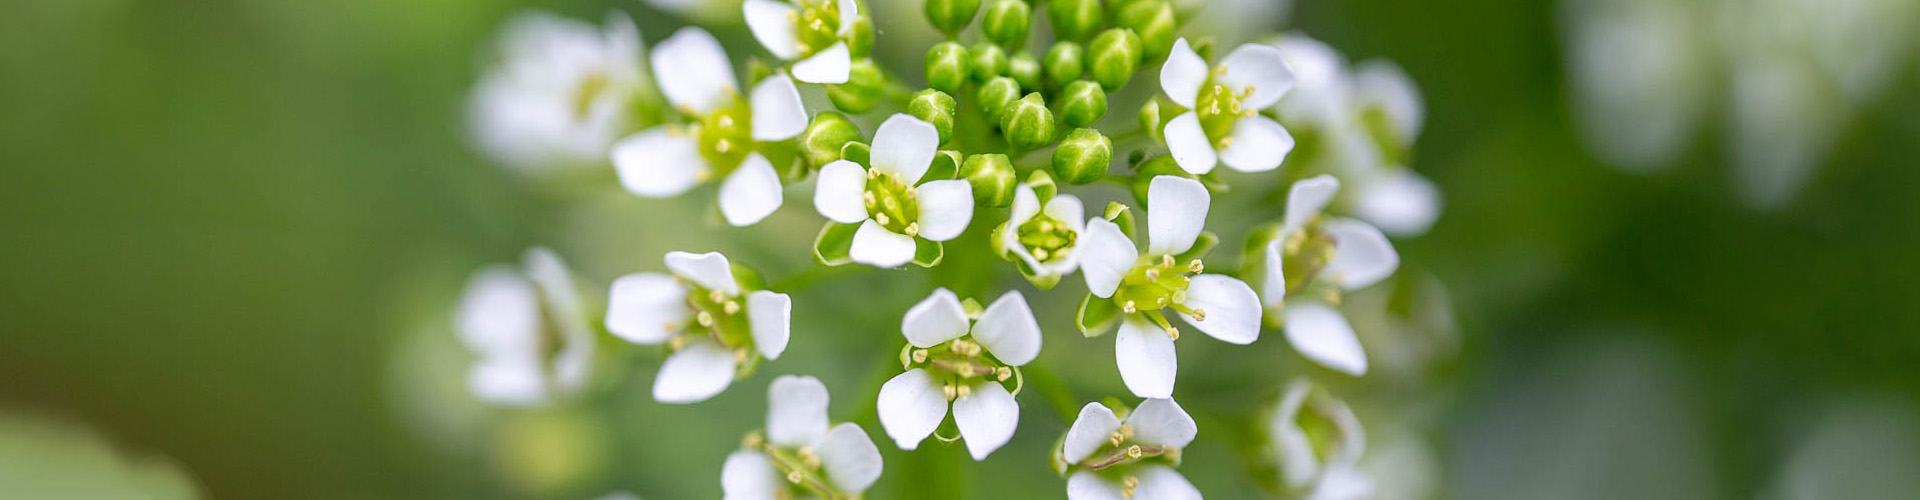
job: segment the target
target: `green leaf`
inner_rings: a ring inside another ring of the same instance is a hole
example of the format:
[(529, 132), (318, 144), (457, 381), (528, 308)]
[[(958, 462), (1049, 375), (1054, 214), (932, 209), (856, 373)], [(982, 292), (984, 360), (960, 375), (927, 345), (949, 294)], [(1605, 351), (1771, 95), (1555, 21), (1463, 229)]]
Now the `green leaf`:
[(963, 156), (960, 152), (951, 150), (942, 150), (937, 152), (929, 169), (923, 176), (921, 182), (923, 183), (936, 180), (948, 180), (957, 178)]
[(850, 141), (842, 147), (841, 158), (861, 165), (870, 167), (870, 148), (867, 144), (857, 141)]
[(1104, 335), (1117, 325), (1121, 311), (1110, 299), (1098, 297), (1090, 293), (1084, 297), (1077, 314), (1076, 324), (1085, 337), (1096, 337)]
[(1134, 216), (1130, 208), (1118, 202), (1110, 202), (1105, 211), (1104, 218), (1116, 224), (1123, 233), (1130, 239), (1135, 239), (1135, 227)]
[(944, 252), (942, 243), (918, 238), (916, 238), (916, 251), (913, 263), (922, 267), (930, 268), (939, 264), (943, 258)]
[(1198, 236), (1192, 247), (1187, 251), (1175, 256), (1176, 261), (1183, 263), (1195, 260), (1202, 260), (1216, 247), (1219, 242), (1219, 238), (1215, 234), (1208, 231), (1203, 231)]
[(829, 266), (839, 266), (851, 262), (850, 251), (853, 237), (859, 228), (859, 224), (844, 224), (828, 222), (822, 229), (816, 239), (814, 246), (814, 258), (817, 263)]

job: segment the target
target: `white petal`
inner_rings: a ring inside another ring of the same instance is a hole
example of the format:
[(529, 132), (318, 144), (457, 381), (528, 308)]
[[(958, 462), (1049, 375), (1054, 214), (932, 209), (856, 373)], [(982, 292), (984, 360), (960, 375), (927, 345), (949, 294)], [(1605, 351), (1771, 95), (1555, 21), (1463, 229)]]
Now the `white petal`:
[(877, 411), (880, 423), (888, 435), (901, 450), (913, 450), (923, 440), (933, 432), (946, 417), (948, 402), (944, 395), (942, 383), (936, 380), (923, 369), (916, 368), (896, 376), (884, 383), (878, 394)]
[(933, 180), (918, 187), (919, 199), (919, 237), (932, 241), (947, 241), (959, 236), (967, 228), (973, 214), (973, 198), (971, 185), (967, 180)]
[(1375, 497), (1375, 486), (1370, 476), (1358, 467), (1350, 464), (1331, 464), (1322, 474), (1309, 498), (1313, 500), (1364, 500)]
[(1048, 201), (1043, 210), (1046, 215), (1072, 227), (1077, 232), (1083, 230), (1084, 208), (1082, 201), (1078, 197), (1068, 194), (1057, 194), (1054, 198)]
[(1327, 233), (1335, 242), (1335, 254), (1322, 273), (1345, 290), (1355, 290), (1372, 285), (1392, 275), (1399, 263), (1399, 258), (1390, 241), (1377, 229), (1363, 222), (1351, 219), (1331, 219), (1323, 225)]
[(1418, 136), (1424, 120), (1424, 103), (1418, 88), (1402, 68), (1390, 61), (1376, 59), (1361, 63), (1355, 70), (1354, 86), (1359, 100), (1379, 107), (1390, 120), (1397, 138), (1403, 146), (1409, 144)]
[(1340, 185), (1339, 180), (1331, 175), (1323, 174), (1312, 178), (1295, 182), (1290, 188), (1287, 200), (1281, 235), (1283, 239), (1288, 235), (1304, 226), (1319, 214), (1333, 198)]
[(658, 402), (670, 404), (685, 404), (703, 401), (723, 392), (735, 377), (736, 364), (734, 354), (712, 341), (703, 339), (689, 342), (683, 349), (669, 356), (662, 365), (653, 385), (653, 395)]
[(1265, 250), (1265, 276), (1262, 284), (1261, 295), (1263, 306), (1276, 306), (1282, 303), (1286, 294), (1286, 282), (1284, 272), (1284, 262), (1282, 250), (1283, 241), (1279, 237), (1267, 243)]
[(664, 258), (665, 265), (675, 275), (690, 281), (707, 290), (719, 291), (728, 296), (739, 296), (740, 290), (732, 272), (731, 265), (725, 256), (717, 252), (698, 254), (680, 251), (674, 251), (666, 254)]
[(710, 33), (695, 27), (687, 27), (655, 45), (650, 62), (662, 92), (672, 104), (702, 115), (709, 113), (721, 106), (725, 100), (737, 92), (736, 81), (731, 62), (720, 43)]
[(695, 131), (673, 131), (663, 126), (647, 130), (622, 139), (612, 146), (611, 159), (622, 186), (636, 195), (648, 197), (666, 197), (680, 194), (693, 187), (710, 168), (699, 152)]
[(1431, 181), (1410, 170), (1401, 168), (1366, 181), (1360, 185), (1355, 197), (1354, 214), (1386, 232), (1398, 236), (1413, 236), (1425, 233), (1439, 216), (1440, 208), (1440, 192)]
[(1007, 227), (1014, 228), (1029, 221), (1041, 211), (1042, 207), (1033, 188), (1025, 183), (1021, 183), (1016, 186), (1015, 197), (1011, 205)]
[(783, 193), (779, 175), (767, 159), (757, 152), (749, 154), (738, 168), (723, 181), (718, 191), (718, 203), (723, 216), (732, 226), (741, 227), (752, 225), (764, 219), (778, 209), (783, 204)]
[(638, 273), (621, 277), (612, 284), (609, 293), (605, 325), (609, 332), (630, 342), (651, 345), (666, 341), (678, 326), (684, 325), (691, 313), (685, 301), (687, 288), (668, 275), (659, 273)]
[(1216, 165), (1218, 161), (1217, 154), (1200, 123), (1197, 114), (1190, 111), (1176, 117), (1167, 123), (1164, 129), (1164, 137), (1171, 155), (1182, 169), (1197, 175), (1209, 173)]
[(1015, 399), (1000, 383), (989, 381), (974, 386), (970, 395), (955, 398), (952, 407), (955, 423), (972, 457), (977, 461), (983, 460), (994, 451), (1006, 444), (1012, 437), (1018, 424), (1019, 408)]
[(1135, 497), (1142, 500), (1204, 500), (1201, 494), (1183, 475), (1168, 467), (1156, 464), (1144, 466), (1136, 472), (1139, 482)]
[(1103, 298), (1112, 296), (1124, 276), (1128, 273), (1139, 258), (1139, 254), (1133, 243), (1115, 224), (1100, 217), (1088, 219), (1084, 240), (1076, 243), (1076, 248), (1081, 257), (1081, 269), (1089, 291), (1095, 295)]
[(868, 435), (857, 424), (846, 422), (835, 426), (821, 439), (812, 444), (811, 449), (820, 460), (828, 482), (841, 491), (857, 497), (874, 483), (882, 473), (882, 458), (877, 447)]
[(1225, 70), (1216, 81), (1238, 94), (1251, 86), (1254, 92), (1242, 100), (1242, 107), (1252, 109), (1264, 109), (1278, 102), (1295, 84), (1296, 78), (1284, 59), (1280, 49), (1271, 45), (1257, 44), (1243, 44), (1221, 59), (1220, 66)]
[(769, 459), (760, 451), (742, 450), (731, 453), (724, 463), (721, 480), (723, 488), (724, 500), (773, 500), (777, 493), (785, 490), (784, 478)]
[(1305, 357), (1321, 365), (1351, 375), (1358, 376), (1366, 374), (1368, 362), (1361, 345), (1351, 326), (1340, 312), (1326, 305), (1315, 303), (1288, 304), (1284, 311), (1285, 319), (1284, 330), (1290, 344)]
[(1259, 298), (1249, 286), (1240, 280), (1217, 274), (1203, 274), (1192, 278), (1187, 293), (1186, 306), (1205, 312), (1205, 319), (1201, 320), (1181, 312), (1180, 317), (1204, 333), (1225, 342), (1242, 345), (1249, 344), (1256, 340), (1259, 334), (1263, 309)]
[(1180, 38), (1175, 42), (1160, 72), (1160, 82), (1166, 95), (1176, 103), (1187, 109), (1193, 109), (1202, 87), (1210, 76), (1211, 69), (1203, 58), (1193, 50), (1185, 38)]
[(1116, 340), (1116, 360), (1123, 382), (1136, 396), (1144, 398), (1170, 398), (1177, 371), (1177, 359), (1173, 340), (1159, 327), (1139, 317), (1131, 315), (1124, 319), (1119, 329)]
[(852, 57), (849, 49), (843, 41), (794, 64), (791, 71), (795, 79), (805, 82), (817, 84), (844, 84), (850, 80)]
[(1122, 423), (1112, 411), (1104, 405), (1096, 402), (1086, 404), (1079, 412), (1062, 443), (1062, 460), (1070, 465), (1086, 460), (1095, 452), (1107, 445), (1112, 434), (1120, 429)]
[(867, 219), (868, 215), (863, 200), (867, 179), (866, 170), (855, 163), (845, 160), (836, 160), (822, 167), (818, 175), (814, 200), (817, 211), (829, 219), (842, 224), (858, 223)]
[(902, 323), (902, 333), (911, 344), (920, 348), (928, 348), (967, 335), (969, 328), (967, 315), (960, 301), (954, 293), (945, 288), (937, 288), (927, 297), (913, 306), (905, 313)]
[(1145, 497), (1129, 496), (1125, 495), (1123, 486), (1100, 476), (1093, 472), (1082, 470), (1074, 473), (1068, 480), (1067, 493), (1068, 500), (1130, 500), (1137, 497), (1143, 500), (1158, 500)]
[(854, 21), (859, 16), (860, 12), (857, 0), (838, 0), (837, 4), (839, 17), (841, 21), (837, 32), (842, 35), (846, 35), (852, 32)]
[(793, 4), (784, 1), (766, 0), (746, 0), (742, 6), (744, 18), (753, 35), (770, 53), (783, 60), (788, 60), (798, 57), (800, 53), (800, 44), (795, 31), (796, 24), (793, 16), (797, 15), (797, 10)]
[(1198, 181), (1175, 176), (1157, 176), (1150, 181), (1147, 204), (1149, 239), (1148, 255), (1177, 254), (1188, 251), (1204, 228), (1210, 204), (1210, 195), (1206, 188)]
[(530, 353), (536, 351), (541, 327), (541, 308), (537, 292), (532, 283), (508, 266), (490, 265), (475, 273), (468, 281), (455, 318), (456, 327), (461, 338), (468, 347), (484, 355)]
[(1014, 366), (1020, 366), (1032, 361), (1039, 353), (1042, 343), (1041, 330), (1027, 301), (1018, 290), (1005, 293), (985, 308), (972, 330), (973, 338), (1002, 363)]
[(938, 133), (933, 125), (912, 116), (904, 114), (894, 114), (881, 125), (876, 132), (871, 149), (871, 167), (883, 173), (892, 174), (908, 185), (918, 184), (921, 178), (929, 168), (937, 151), (939, 140)]
[(494, 404), (516, 406), (537, 406), (547, 402), (547, 388), (537, 359), (529, 357), (507, 357), (494, 359), (483, 359), (471, 368), (468, 375), (469, 390), (473, 392), (476, 398)]
[(1127, 418), (1126, 424), (1134, 430), (1135, 434), (1134, 440), (1141, 443), (1176, 448), (1183, 448), (1192, 442), (1197, 433), (1197, 425), (1188, 413), (1173, 400), (1156, 398), (1143, 401)]
[(751, 332), (756, 347), (763, 356), (770, 360), (779, 358), (788, 344), (791, 332), (791, 298), (786, 294), (762, 290), (749, 293), (747, 300), (747, 310)]
[(894, 268), (912, 261), (916, 251), (916, 244), (912, 237), (891, 232), (871, 220), (867, 220), (857, 230), (851, 243), (850, 257), (853, 261), (883, 268)]
[(800, 95), (792, 80), (785, 75), (775, 75), (765, 79), (755, 86), (750, 97), (752, 138), (757, 141), (777, 141), (792, 138), (804, 131), (809, 119)]
[(1295, 140), (1285, 128), (1270, 118), (1257, 115), (1238, 119), (1233, 126), (1230, 145), (1219, 152), (1220, 161), (1229, 167), (1241, 172), (1261, 172), (1278, 168), (1295, 146)]
[(768, 411), (766, 423), (767, 439), (774, 444), (784, 447), (799, 447), (808, 445), (825, 435), (829, 428), (828, 406), (830, 401), (829, 391), (822, 382), (813, 377), (788, 375), (776, 378), (770, 385), (768, 392)]

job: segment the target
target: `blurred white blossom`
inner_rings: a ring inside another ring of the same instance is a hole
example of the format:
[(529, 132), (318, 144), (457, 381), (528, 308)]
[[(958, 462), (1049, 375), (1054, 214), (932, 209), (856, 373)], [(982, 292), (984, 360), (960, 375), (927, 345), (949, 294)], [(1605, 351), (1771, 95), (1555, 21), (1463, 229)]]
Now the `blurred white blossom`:
[(474, 89), (469, 106), (470, 127), (477, 147), (501, 164), (523, 174), (543, 174), (560, 168), (605, 165), (607, 150), (615, 139), (637, 125), (634, 115), (636, 97), (653, 92), (642, 64), (640, 34), (630, 18), (621, 13), (608, 14), (605, 28), (541, 12), (523, 12), (512, 19), (501, 32), (494, 60)]
[(469, 386), (476, 396), (491, 403), (514, 406), (538, 406), (579, 390), (587, 381), (594, 352), (594, 338), (570, 272), (554, 253), (543, 248), (527, 250), (520, 269), (499, 265), (484, 267), (470, 278), (453, 322), (461, 339), (480, 356), (469, 372)]

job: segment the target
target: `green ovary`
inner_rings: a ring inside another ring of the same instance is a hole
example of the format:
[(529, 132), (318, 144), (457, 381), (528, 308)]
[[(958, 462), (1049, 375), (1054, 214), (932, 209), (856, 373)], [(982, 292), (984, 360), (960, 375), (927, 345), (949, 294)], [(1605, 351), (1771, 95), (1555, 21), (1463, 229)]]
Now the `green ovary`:
[(1192, 314), (1183, 304), (1186, 298), (1186, 291), (1190, 283), (1187, 272), (1198, 272), (1199, 261), (1193, 261), (1186, 267), (1179, 266), (1170, 255), (1143, 257), (1123, 279), (1113, 296), (1114, 303), (1120, 306), (1123, 312), (1151, 311), (1169, 307)]
[(711, 164), (714, 178), (723, 178), (740, 164), (754, 146), (751, 129), (751, 106), (743, 99), (734, 99), (731, 103), (701, 119), (698, 137), (701, 155)]
[(916, 188), (901, 182), (892, 175), (871, 170), (866, 184), (863, 202), (871, 218), (889, 231), (910, 236), (917, 236), (919, 231), (917, 220), (919, 213)]

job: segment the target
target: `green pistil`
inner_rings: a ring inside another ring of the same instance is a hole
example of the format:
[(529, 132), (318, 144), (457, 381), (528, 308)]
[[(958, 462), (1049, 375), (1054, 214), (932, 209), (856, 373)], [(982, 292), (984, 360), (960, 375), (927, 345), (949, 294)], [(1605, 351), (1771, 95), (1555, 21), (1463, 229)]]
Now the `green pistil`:
[(792, 19), (795, 24), (795, 34), (799, 44), (800, 54), (810, 55), (818, 51), (826, 49), (839, 42), (838, 27), (843, 24), (836, 0), (803, 0), (792, 15)]
[(746, 314), (744, 300), (738, 296), (728, 296), (719, 292), (694, 286), (690, 288), (686, 302), (694, 313), (691, 322), (684, 326), (687, 335), (706, 336), (743, 357), (751, 354), (752, 338), (750, 322)]
[(901, 182), (892, 175), (869, 169), (863, 202), (873, 220), (889, 231), (916, 237), (920, 229), (917, 223), (919, 212), (917, 197), (917, 189)]
[(822, 467), (822, 463), (814, 451), (806, 447), (794, 448), (779, 447), (767, 442), (761, 434), (757, 432), (748, 435), (744, 444), (745, 448), (762, 451), (781, 473), (785, 486), (784, 491), (775, 494), (777, 498), (797, 498), (816, 497), (827, 500), (842, 498), (831, 486)]
[(1036, 259), (1042, 262), (1048, 262), (1067, 257), (1077, 239), (1077, 234), (1071, 227), (1044, 214), (1039, 214), (1017, 228), (1018, 242), (1029, 250)]
[(717, 110), (701, 119), (698, 139), (701, 155), (711, 164), (713, 177), (722, 178), (736, 168), (752, 149), (754, 144), (751, 131), (751, 107), (745, 99), (732, 99), (727, 106)]
[(1286, 290), (1289, 295), (1303, 291), (1316, 280), (1319, 274), (1332, 259), (1335, 253), (1335, 242), (1322, 229), (1318, 218), (1293, 233), (1285, 236), (1289, 239), (1283, 242), (1283, 272), (1287, 279)]
[(1134, 465), (1149, 462), (1177, 464), (1181, 455), (1181, 449), (1134, 442), (1134, 430), (1128, 425), (1122, 425), (1120, 429), (1108, 436), (1108, 444), (1078, 464), (1083, 469), (1106, 476), (1121, 483), (1123, 487), (1123, 497), (1132, 498), (1138, 486), (1139, 479), (1134, 474), (1137, 470)]
[[(1203, 130), (1211, 143), (1217, 148), (1224, 148), (1231, 145), (1231, 136), (1234, 123), (1241, 118), (1257, 115), (1257, 110), (1244, 108), (1241, 102), (1252, 94), (1254, 88), (1248, 87), (1237, 92), (1222, 84), (1216, 83), (1210, 78), (1198, 96), (1195, 111)], [(1218, 76), (1220, 69), (1216, 68), (1214, 76)]]
[[(1203, 270), (1202, 264), (1196, 259), (1183, 265), (1177, 263), (1171, 255), (1144, 256), (1122, 280), (1113, 297), (1114, 302), (1127, 314), (1156, 313), (1163, 308), (1169, 308), (1204, 320), (1204, 311), (1190, 308), (1184, 304), (1191, 274), (1196, 274)], [(1147, 314), (1149, 319), (1156, 319), (1159, 325), (1172, 333), (1172, 327), (1156, 314)]]

